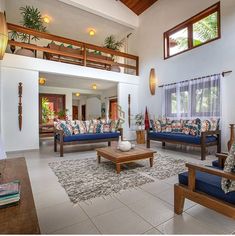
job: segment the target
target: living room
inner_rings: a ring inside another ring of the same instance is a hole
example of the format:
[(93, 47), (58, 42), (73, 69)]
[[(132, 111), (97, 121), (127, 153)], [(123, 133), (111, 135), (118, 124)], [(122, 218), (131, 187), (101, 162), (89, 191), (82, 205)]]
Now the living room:
[[(1, 197), (2, 205), (11, 198), (14, 204), (0, 210), (1, 220), (0, 233), (81, 234), (231, 234), (235, 232), (234, 183), (234, 126), (235, 114), (232, 108), (235, 64), (233, 59), (234, 49), (235, 4), (233, 0), (198, 0), (119, 1), (101, 0), (99, 4), (93, 1), (69, 0), (17, 0), (0, 0), (0, 7), (2, 27), (0, 71), (1, 138), (0, 143), (2, 184), (5, 188), (10, 184), (22, 190), (9, 195)], [(29, 19), (25, 17), (31, 12), (38, 17), (41, 27), (28, 27)], [(17, 215), (18, 224), (11, 214)], [(29, 216), (32, 222), (27, 223)]]

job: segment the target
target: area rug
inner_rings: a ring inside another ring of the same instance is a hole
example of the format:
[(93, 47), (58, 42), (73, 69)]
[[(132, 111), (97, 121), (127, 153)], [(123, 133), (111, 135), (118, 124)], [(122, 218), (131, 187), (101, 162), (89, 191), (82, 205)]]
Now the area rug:
[(86, 159), (84, 160), (67, 160), (53, 163), (49, 163), (49, 165), (57, 177), (60, 183), (66, 191), (70, 199), (73, 203), (77, 203), (80, 201), (84, 201), (89, 200), (96, 197), (106, 196), (111, 195), (120, 191), (123, 190), (140, 186), (147, 183), (153, 182), (154, 180), (137, 172), (134, 170), (128, 170), (124, 165), (122, 169), (121, 174), (117, 175), (115, 165), (111, 162), (107, 161), (103, 161), (98, 165), (97, 160), (93, 159)]
[(160, 180), (168, 178), (186, 170), (185, 165), (186, 161), (179, 159), (175, 159), (171, 157), (163, 156), (157, 154), (154, 160), (154, 164), (152, 168), (149, 167), (149, 161), (145, 160), (133, 163), (122, 165), (122, 170), (120, 174), (116, 174), (116, 167), (112, 162), (102, 159), (102, 161), (99, 165), (95, 159), (74, 160), (68, 160), (57, 162), (49, 163), (49, 165), (57, 177), (59, 182), (63, 186), (72, 202), (76, 203), (98, 197), (105, 197), (119, 192), (119, 191), (136, 187), (149, 183), (154, 182), (154, 179), (160, 179)]

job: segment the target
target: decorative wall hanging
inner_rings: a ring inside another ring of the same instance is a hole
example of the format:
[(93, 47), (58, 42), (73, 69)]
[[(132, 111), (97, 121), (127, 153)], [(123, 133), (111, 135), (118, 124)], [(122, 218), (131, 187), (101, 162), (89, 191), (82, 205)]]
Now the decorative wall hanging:
[(153, 67), (150, 71), (149, 82), (149, 84), (151, 95), (155, 95), (155, 93), (156, 85), (157, 81), (155, 73), (155, 69)]
[(230, 124), (230, 140), (229, 140), (227, 145), (228, 149), (228, 153), (230, 151), (231, 147), (234, 142), (235, 138), (234, 132), (235, 124)]
[(8, 42), (8, 31), (7, 27), (5, 14), (2, 12), (0, 12), (0, 60), (2, 60), (6, 50)]
[(131, 96), (132, 95), (128, 94), (128, 124), (130, 129), (131, 123), (131, 107), (130, 109), (131, 101)]
[(18, 110), (18, 115), (19, 129), (21, 132), (22, 128), (22, 95), (23, 89), (22, 82), (20, 82), (18, 86), (18, 95), (19, 99)]

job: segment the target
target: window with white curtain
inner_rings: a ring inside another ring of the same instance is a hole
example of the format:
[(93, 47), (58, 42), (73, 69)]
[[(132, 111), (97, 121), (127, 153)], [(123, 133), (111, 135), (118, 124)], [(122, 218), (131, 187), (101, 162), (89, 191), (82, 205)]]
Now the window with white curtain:
[(162, 106), (163, 114), (167, 117), (187, 118), (200, 117), (220, 117), (220, 74), (197, 79), (186, 81), (168, 85), (163, 86), (163, 101)]

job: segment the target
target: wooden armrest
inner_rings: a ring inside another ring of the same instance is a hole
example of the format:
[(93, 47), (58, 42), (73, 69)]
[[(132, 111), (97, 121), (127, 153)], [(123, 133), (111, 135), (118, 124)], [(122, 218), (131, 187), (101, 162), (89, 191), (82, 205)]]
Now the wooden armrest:
[(214, 130), (216, 131), (211, 131), (201, 132), (202, 137), (203, 136), (216, 135), (221, 135), (221, 130)]
[(222, 170), (216, 169), (209, 167), (208, 167), (201, 165), (194, 164), (188, 163), (186, 163), (186, 167), (188, 167), (189, 171), (193, 172), (198, 171), (207, 173), (218, 176), (226, 178), (231, 180), (235, 180), (235, 173), (227, 172), (226, 172)]
[(58, 134), (63, 136), (64, 135), (64, 131), (63, 130), (59, 130), (55, 128), (54, 129), (54, 133), (55, 135)]
[(217, 158), (218, 156), (218, 160), (219, 159), (225, 160), (228, 156), (228, 154), (222, 153), (217, 153), (215, 154)]

